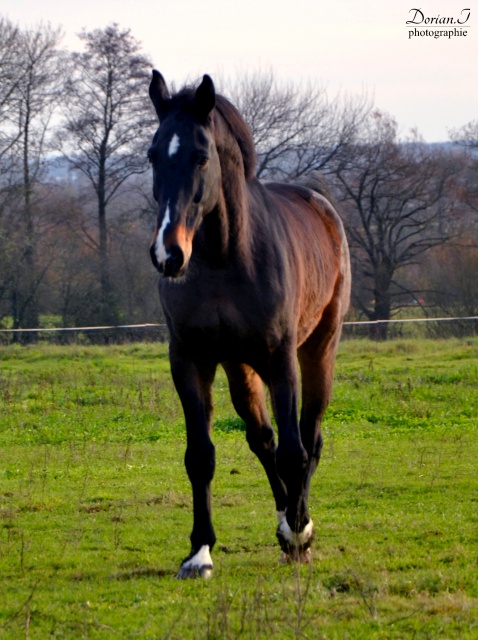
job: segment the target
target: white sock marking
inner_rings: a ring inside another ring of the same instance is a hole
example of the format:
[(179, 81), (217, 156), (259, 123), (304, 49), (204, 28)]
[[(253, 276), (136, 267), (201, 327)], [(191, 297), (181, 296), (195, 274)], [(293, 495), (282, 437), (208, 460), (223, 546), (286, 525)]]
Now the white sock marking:
[(166, 229), (170, 222), (170, 218), (169, 199), (168, 201), (162, 223), (157, 235), (155, 245), (155, 252), (156, 258), (159, 264), (163, 263), (168, 257), (166, 249), (164, 245), (164, 233)]
[(175, 133), (174, 133), (169, 144), (168, 151), (168, 155), (170, 158), (176, 154), (180, 145), (180, 140), (177, 134)]
[(281, 521), (278, 528), (280, 532), (289, 543), (295, 546), (301, 546), (307, 542), (311, 537), (313, 533), (313, 522), (311, 518), (305, 527), (302, 532), (298, 533), (293, 532), (290, 528), (287, 521), (285, 515)]
[(197, 553), (190, 559), (183, 563), (183, 568), (189, 569), (194, 568), (200, 569), (202, 567), (209, 566), (213, 567), (212, 559), (210, 553), (210, 549), (209, 545), (203, 545)]

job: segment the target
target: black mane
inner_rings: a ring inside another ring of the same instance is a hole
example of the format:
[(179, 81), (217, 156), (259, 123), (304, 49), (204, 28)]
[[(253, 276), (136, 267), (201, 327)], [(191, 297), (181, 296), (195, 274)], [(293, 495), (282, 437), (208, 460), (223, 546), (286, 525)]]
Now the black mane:
[(216, 95), (216, 110), (221, 116), (227, 125), (231, 133), (237, 142), (241, 151), (244, 165), (245, 177), (248, 180), (254, 177), (256, 161), (255, 148), (251, 130), (241, 115), (228, 99), (221, 95)]

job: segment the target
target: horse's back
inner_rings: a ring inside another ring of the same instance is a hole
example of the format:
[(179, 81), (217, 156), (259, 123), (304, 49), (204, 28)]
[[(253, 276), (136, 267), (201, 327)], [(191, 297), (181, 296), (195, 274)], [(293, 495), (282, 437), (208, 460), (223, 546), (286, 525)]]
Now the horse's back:
[(326, 272), (333, 276), (334, 265), (340, 270), (348, 267), (349, 259), (348, 244), (342, 220), (337, 210), (337, 206), (324, 183), (312, 175), (306, 182), (293, 184), (277, 183), (267, 183), (263, 185), (278, 205), (273, 215), (281, 216), (286, 232), (292, 240), (296, 238), (300, 246), (300, 253), (308, 260), (314, 254), (319, 261), (327, 264)]
[(294, 217), (303, 222), (303, 226), (308, 234), (319, 224), (325, 225), (327, 233), (321, 236), (321, 245), (331, 240), (337, 248), (347, 244), (346, 236), (341, 218), (337, 211), (337, 206), (322, 176), (315, 172), (299, 183), (277, 183), (273, 182), (264, 184), (265, 188), (274, 196), (287, 203), (286, 209), (292, 225)]
[(334, 310), (332, 324), (341, 324), (349, 305), (351, 277), (348, 245), (343, 224), (332, 197), (322, 180), (313, 175), (306, 182), (299, 184), (268, 183), (264, 186), (278, 204), (277, 212), (282, 218), (289, 248), (292, 253), (297, 283), (297, 300), (300, 310), (298, 314), (298, 337), (299, 345), (308, 336), (323, 316), (326, 309)]

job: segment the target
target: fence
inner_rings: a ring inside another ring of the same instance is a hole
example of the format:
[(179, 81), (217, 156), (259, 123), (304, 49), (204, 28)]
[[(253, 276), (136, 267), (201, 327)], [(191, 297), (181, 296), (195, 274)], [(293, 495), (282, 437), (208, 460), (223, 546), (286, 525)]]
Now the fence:
[[(113, 325), (107, 326), (61, 327), (9, 329), (0, 329), (0, 344), (18, 343), (22, 344), (40, 341), (46, 341), (60, 344), (71, 343), (97, 343), (104, 344), (143, 341), (158, 341), (165, 342), (168, 338), (167, 325), (162, 323), (145, 323), (141, 324)], [(428, 337), (433, 338), (474, 336), (478, 335), (478, 316), (460, 317), (414, 318), (368, 321), (348, 321), (344, 323), (343, 337), (370, 337), (372, 328), (387, 326), (387, 339), (413, 337)], [(417, 330), (417, 326), (423, 326), (425, 330)]]
[(148, 341), (153, 342), (166, 342), (168, 338), (167, 324), (158, 323), (146, 323), (142, 324), (136, 324), (101, 326), (61, 327), (18, 329), (0, 329), (0, 344), (8, 344), (13, 343), (26, 344), (36, 342), (47, 342), (61, 344), (79, 343), (92, 344), (113, 344)]
[[(408, 318), (368, 321), (350, 321), (344, 323), (344, 337), (379, 337), (387, 339), (428, 337), (429, 338), (461, 337), (478, 335), (478, 316), (463, 316), (461, 317)], [(381, 332), (376, 330), (384, 327), (388, 328), (386, 332)]]

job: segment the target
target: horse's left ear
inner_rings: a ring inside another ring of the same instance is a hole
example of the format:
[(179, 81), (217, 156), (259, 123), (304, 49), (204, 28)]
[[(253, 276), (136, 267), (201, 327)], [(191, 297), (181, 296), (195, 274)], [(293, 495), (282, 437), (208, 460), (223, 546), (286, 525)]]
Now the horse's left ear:
[(157, 70), (153, 70), (152, 75), (152, 79), (149, 88), (149, 94), (155, 108), (160, 121), (163, 119), (166, 113), (169, 99), (170, 98), (168, 89), (165, 81), (162, 75)]
[(216, 102), (216, 97), (214, 84), (210, 76), (204, 75), (201, 83), (197, 89), (195, 95), (194, 100), (196, 113), (201, 120), (205, 121), (214, 107)]

